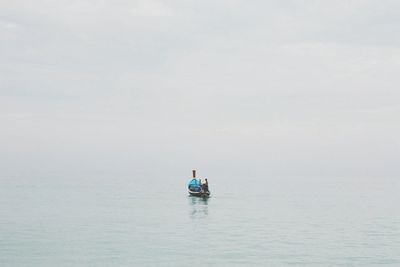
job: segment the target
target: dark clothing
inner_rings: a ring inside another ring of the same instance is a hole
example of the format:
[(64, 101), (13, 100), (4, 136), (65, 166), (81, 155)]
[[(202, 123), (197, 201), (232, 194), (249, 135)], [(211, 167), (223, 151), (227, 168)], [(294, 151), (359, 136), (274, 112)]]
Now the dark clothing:
[(208, 192), (208, 184), (203, 184), (202, 186), (202, 190), (205, 192)]

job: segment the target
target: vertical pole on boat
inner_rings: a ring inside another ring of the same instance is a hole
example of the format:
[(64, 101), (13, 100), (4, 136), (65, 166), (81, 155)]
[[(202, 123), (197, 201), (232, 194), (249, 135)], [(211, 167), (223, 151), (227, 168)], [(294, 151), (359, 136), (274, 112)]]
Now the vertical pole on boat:
[(192, 170), (193, 176), (193, 178), (196, 178), (196, 170)]

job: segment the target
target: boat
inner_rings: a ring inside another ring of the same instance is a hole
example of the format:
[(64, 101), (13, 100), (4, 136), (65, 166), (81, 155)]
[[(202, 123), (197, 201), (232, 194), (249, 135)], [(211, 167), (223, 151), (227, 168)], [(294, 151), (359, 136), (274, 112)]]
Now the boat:
[(189, 182), (188, 187), (188, 192), (190, 196), (203, 197), (208, 197), (210, 196), (210, 192), (208, 189), (208, 184), (205, 185), (207, 186), (202, 185), (200, 179), (196, 179), (196, 170), (193, 170), (193, 177), (191, 181)]

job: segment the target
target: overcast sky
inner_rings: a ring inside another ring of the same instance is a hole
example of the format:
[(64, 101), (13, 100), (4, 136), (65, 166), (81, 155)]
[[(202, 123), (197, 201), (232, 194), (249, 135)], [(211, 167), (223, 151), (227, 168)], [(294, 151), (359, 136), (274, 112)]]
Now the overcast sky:
[(151, 173), (163, 171), (189, 174), (193, 167), (210, 174), (318, 175), (323, 176), (394, 176), (400, 174), (400, 1), (357, 0), (329, 1), (306, 0), (246, 1), (235, 0), (169, 1), (142, 0), (136, 1), (66, 0), (0, 1), (0, 176), (27, 173), (79, 171), (86, 172)]

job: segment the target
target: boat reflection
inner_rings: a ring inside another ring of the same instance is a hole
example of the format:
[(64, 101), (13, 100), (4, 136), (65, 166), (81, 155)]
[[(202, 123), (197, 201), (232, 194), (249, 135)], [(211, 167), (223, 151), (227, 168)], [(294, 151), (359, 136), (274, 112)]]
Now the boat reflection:
[(192, 196), (188, 196), (188, 201), (190, 205), (191, 209), (190, 214), (193, 219), (198, 218), (203, 218), (207, 216), (208, 216), (208, 206), (209, 198), (203, 198)]

